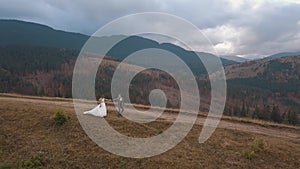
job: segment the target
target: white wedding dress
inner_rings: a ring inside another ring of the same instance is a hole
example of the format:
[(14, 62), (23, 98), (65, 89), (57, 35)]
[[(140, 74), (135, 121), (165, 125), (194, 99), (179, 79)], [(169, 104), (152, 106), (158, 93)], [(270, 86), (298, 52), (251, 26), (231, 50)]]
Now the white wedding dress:
[(86, 111), (82, 114), (87, 114), (99, 117), (103, 117), (107, 116), (107, 111), (106, 106), (104, 100), (105, 99), (102, 99), (100, 104), (95, 107), (94, 109), (87, 111)]

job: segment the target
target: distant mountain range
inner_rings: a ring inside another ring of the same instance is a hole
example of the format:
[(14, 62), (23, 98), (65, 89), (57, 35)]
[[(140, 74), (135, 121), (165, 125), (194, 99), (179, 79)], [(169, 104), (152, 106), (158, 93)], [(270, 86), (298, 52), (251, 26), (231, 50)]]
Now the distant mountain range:
[[(34, 23), (15, 20), (0, 20), (0, 45), (3, 46), (11, 45), (28, 46), (53, 47), (58, 48), (64, 48), (71, 49), (80, 50), (89, 38), (89, 36), (77, 33), (67, 32), (53, 29), (53, 28), (43, 25)], [(136, 36), (132, 37), (129, 37), (122, 42), (119, 46), (113, 48), (117, 50), (112, 50), (107, 54), (122, 59), (129, 54), (135, 51), (146, 48), (158, 48), (167, 50), (173, 52), (177, 54), (186, 54), (190, 55), (194, 52), (186, 51), (186, 50), (178, 46), (168, 43), (159, 44), (159, 43), (153, 40)], [(225, 65), (235, 63), (228, 59), (224, 59)], [(103, 40), (106, 41), (110, 37), (104, 37)], [(205, 53), (200, 53), (201, 54), (208, 55)], [(126, 46), (122, 45), (126, 43)]]
[(300, 56), (300, 52), (281, 52), (283, 53), (278, 53), (267, 57), (270, 58), (274, 58), (272, 59), (276, 58), (280, 58), (290, 56)]
[(240, 63), (245, 62), (250, 60), (242, 57), (231, 55), (221, 55), (220, 57), (225, 59), (234, 61)]

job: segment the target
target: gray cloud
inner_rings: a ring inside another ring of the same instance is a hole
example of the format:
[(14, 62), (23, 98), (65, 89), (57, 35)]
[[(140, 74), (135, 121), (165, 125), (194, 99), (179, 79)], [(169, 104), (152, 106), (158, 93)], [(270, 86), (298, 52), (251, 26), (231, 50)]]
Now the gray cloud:
[(157, 0), (151, 1), (129, 0), (124, 1), (110, 0), (91, 0), (87, 1), (79, 0), (42, 0), (38, 1), (16, 0), (0, 0), (0, 18), (10, 18), (36, 22), (48, 25), (57, 29), (61, 29), (69, 31), (91, 34), (105, 24), (122, 16), (139, 12), (165, 12), (182, 17), (193, 23), (209, 37), (219, 54), (241, 55), (247, 57), (269, 55), (277, 52), (288, 51), (300, 51), (299, 47), (300, 37), (300, 4), (295, 0), (279, 0), (275, 1), (267, 0), (203, 0), (199, 1), (191, 0)]

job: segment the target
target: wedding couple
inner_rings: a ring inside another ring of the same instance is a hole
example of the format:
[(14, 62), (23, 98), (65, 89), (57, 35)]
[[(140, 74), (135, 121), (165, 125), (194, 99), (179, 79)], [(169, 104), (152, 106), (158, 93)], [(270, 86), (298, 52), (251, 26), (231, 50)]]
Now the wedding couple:
[[(107, 111), (105, 103), (106, 100), (109, 100), (102, 97), (98, 99), (98, 105), (93, 109), (85, 112), (82, 114), (87, 114), (99, 117), (106, 117), (107, 115)], [(118, 105), (118, 117), (122, 117), (122, 113), (124, 110), (124, 102), (123, 98), (120, 93), (116, 99), (113, 99), (113, 101), (117, 101)]]

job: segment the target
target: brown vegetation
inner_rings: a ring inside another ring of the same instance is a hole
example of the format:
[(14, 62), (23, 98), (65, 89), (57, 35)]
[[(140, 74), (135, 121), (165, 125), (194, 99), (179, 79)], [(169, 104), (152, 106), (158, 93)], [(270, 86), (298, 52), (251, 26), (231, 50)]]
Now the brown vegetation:
[[(0, 131), (0, 167), (4, 166), (6, 167), (17, 168), (36, 160), (33, 164), (45, 168), (152, 168), (296, 168), (300, 166), (300, 143), (299, 138), (277, 137), (257, 134), (235, 130), (219, 128), (207, 142), (203, 144), (198, 143), (199, 133), (202, 127), (201, 125), (195, 125), (186, 138), (174, 148), (160, 155), (149, 158), (141, 159), (135, 159), (120, 157), (105, 151), (92, 142), (82, 129), (73, 110), (72, 102), (70, 100), (54, 98), (42, 98), (26, 99), (7, 97), (0, 97), (0, 122), (1, 126)], [(160, 120), (151, 123), (143, 124), (130, 122), (123, 118), (117, 118), (116, 113), (111, 108), (106, 119), (110, 125), (120, 132), (135, 137), (142, 137), (158, 134), (172, 124), (171, 122)], [(63, 110), (70, 118), (65, 124), (60, 126), (56, 125), (52, 118), (53, 114), (58, 110)], [(244, 155), (245, 150), (254, 151), (254, 155), (251, 160)], [(295, 129), (299, 136), (299, 129)], [(280, 131), (280, 127), (274, 129)]]

